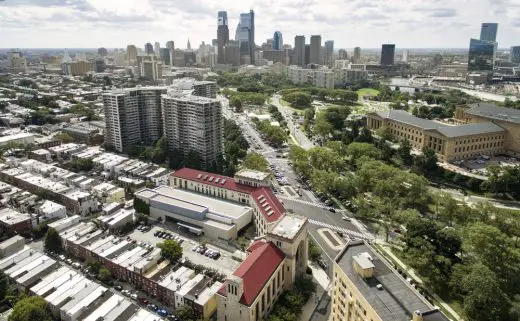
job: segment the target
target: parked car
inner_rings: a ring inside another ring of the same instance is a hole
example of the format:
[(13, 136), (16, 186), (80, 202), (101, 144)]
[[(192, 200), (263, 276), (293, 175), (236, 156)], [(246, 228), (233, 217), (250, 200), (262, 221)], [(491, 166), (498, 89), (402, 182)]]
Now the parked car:
[(163, 309), (158, 309), (156, 312), (161, 316), (165, 317), (169, 315), (168, 314), (167, 310)]
[(118, 285), (114, 286), (113, 288), (118, 291), (122, 291), (123, 290), (122, 286)]
[(132, 294), (130, 295), (131, 299), (136, 300), (138, 299), (138, 295), (134, 293), (135, 294)]
[(149, 303), (149, 302), (146, 298), (142, 297), (140, 297), (139, 300), (143, 305), (148, 305)]
[(344, 216), (343, 215), (342, 220), (349, 222), (351, 221), (351, 218), (347, 217), (348, 216)]
[(333, 213), (336, 213), (336, 210), (334, 208), (330, 207), (329, 206), (328, 210)]

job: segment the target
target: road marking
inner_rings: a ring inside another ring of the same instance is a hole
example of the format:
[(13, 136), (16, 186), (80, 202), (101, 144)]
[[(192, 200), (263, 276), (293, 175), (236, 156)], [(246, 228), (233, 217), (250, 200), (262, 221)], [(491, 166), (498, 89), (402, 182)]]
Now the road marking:
[(328, 228), (332, 230), (338, 231), (355, 237), (357, 238), (366, 239), (372, 239), (374, 238), (363, 233), (343, 228), (319, 221), (314, 220), (312, 219), (308, 219), (308, 222), (314, 225), (315, 225)]
[[(277, 196), (281, 199), (292, 201), (319, 208), (328, 210), (330, 207), (328, 206), (312, 202), (303, 200), (298, 198), (292, 197), (283, 196), (279, 195), (281, 196)], [(344, 210), (336, 209), (337, 212), (341, 212)]]

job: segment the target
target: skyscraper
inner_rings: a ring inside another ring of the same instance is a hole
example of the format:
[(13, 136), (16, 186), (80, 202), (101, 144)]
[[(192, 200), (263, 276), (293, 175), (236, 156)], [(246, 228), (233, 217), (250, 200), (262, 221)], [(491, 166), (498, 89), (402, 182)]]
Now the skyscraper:
[(329, 41), (325, 41), (325, 46), (324, 61), (324, 65), (331, 66), (333, 62), (334, 43), (334, 41), (332, 40), (327, 40)]
[(395, 49), (395, 44), (383, 44), (382, 47), (381, 56), (381, 60), (380, 64), (385, 66), (388, 65), (394, 65)]
[(108, 55), (108, 51), (107, 49), (102, 47), (103, 48), (99, 48), (98, 51), (98, 55), (102, 57), (104, 57)]
[(216, 95), (216, 82), (197, 82), (181, 80), (178, 84), (174, 84), (173, 88), (169, 90), (167, 94), (162, 94), (163, 131), (169, 150), (179, 152), (185, 156), (195, 152), (201, 159), (203, 168), (208, 168), (215, 164), (222, 155), (223, 145), (224, 141), (222, 108), (219, 100), (215, 99)]
[(311, 46), (310, 44), (305, 44), (305, 50), (304, 61), (304, 65), (306, 65), (310, 64), (310, 60)]
[(106, 128), (105, 131), (105, 143), (109, 146), (120, 152), (127, 151), (131, 146), (145, 142), (151, 143), (159, 139), (162, 135), (161, 94), (166, 93), (166, 87), (139, 87), (141, 88), (123, 89), (119, 89), (112, 92), (106, 93), (102, 96), (104, 107)]
[(311, 36), (310, 45), (310, 55), (309, 62), (312, 64), (320, 64), (320, 60), (321, 42), (321, 36), (319, 35), (313, 35)]
[(235, 40), (238, 41), (240, 49), (240, 56), (249, 56), (249, 63), (254, 65), (255, 61), (255, 51), (256, 47), (254, 41), (255, 41), (254, 36), (255, 31), (254, 22), (254, 11), (252, 10), (248, 13), (244, 13), (240, 14), (240, 21), (237, 27), (235, 36)]
[(229, 41), (229, 31), (227, 13), (226, 11), (219, 11), (218, 14), (217, 40), (217, 59), (219, 64), (226, 64), (225, 53), (225, 47)]
[(340, 49), (338, 53), (338, 58), (341, 60), (346, 60), (348, 58), (348, 54), (346, 49)]
[(305, 63), (305, 36), (295, 36), (294, 54), (293, 59), (293, 64), (300, 65), (298, 66), (303, 66)]
[(359, 63), (361, 58), (361, 49), (360, 47), (356, 47), (354, 48), (353, 61), (355, 63)]
[(137, 57), (137, 49), (135, 45), (128, 45), (127, 48), (127, 60), (130, 61), (136, 61)]
[(510, 49), (510, 59), (512, 63), (520, 63), (520, 46), (512, 46)]
[(468, 72), (492, 72), (494, 65), (495, 42), (486, 41), (477, 39), (471, 39), (470, 42), (469, 54), (468, 65)]
[(402, 54), (402, 62), (407, 63), (408, 61), (409, 52), (408, 50), (404, 50)]
[(494, 42), (496, 42), (497, 33), (498, 25), (497, 23), (482, 23), (480, 36), (480, 40)]
[(283, 48), (283, 41), (282, 34), (280, 31), (276, 31), (274, 34), (273, 39), (273, 43), (272, 49), (275, 50), (282, 50)]
[(159, 42), (155, 42), (154, 47), (154, 53), (156, 57), (160, 57), (160, 48), (161, 50), (160, 44)]
[(146, 43), (144, 47), (144, 50), (147, 55), (150, 55), (154, 53), (154, 49), (151, 43)]
[(175, 41), (167, 41), (166, 44), (166, 48), (167, 48), (171, 50), (175, 49), (174, 42)]

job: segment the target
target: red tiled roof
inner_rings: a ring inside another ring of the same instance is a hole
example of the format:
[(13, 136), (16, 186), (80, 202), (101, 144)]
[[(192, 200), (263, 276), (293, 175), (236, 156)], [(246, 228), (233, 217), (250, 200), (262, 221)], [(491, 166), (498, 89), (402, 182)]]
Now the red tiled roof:
[[(252, 304), (270, 278), (285, 258), (285, 254), (271, 242), (267, 242), (261, 246), (256, 248), (242, 263), (239, 268), (232, 274), (241, 278), (243, 282), (243, 294), (240, 300), (242, 304), (249, 306)], [(218, 293), (223, 296), (227, 296), (227, 283), (224, 283), (223, 287), (219, 289)]]
[[(189, 180), (196, 181), (209, 185), (224, 188), (235, 191), (249, 194), (255, 190), (256, 188), (236, 183), (233, 177), (230, 177), (188, 168), (185, 167), (176, 171), (171, 174), (172, 176)], [(213, 177), (212, 181), (208, 180)], [(216, 181), (218, 177), (218, 183)], [(221, 183), (224, 182), (224, 184)]]
[[(251, 195), (263, 215), (269, 223), (276, 221), (284, 215), (285, 209), (271, 189), (267, 187), (253, 187), (236, 183), (234, 178), (188, 168), (183, 168), (172, 173), (172, 176), (188, 180), (201, 182), (201, 183)], [(213, 178), (210, 182), (211, 176)]]
[(251, 253), (252, 252), (261, 246), (266, 243), (265, 239), (259, 239), (257, 240), (256, 240), (252, 243), (251, 243), (247, 249), (247, 252)]
[(279, 200), (269, 187), (262, 187), (258, 188), (251, 194), (258, 207), (266, 219), (269, 223), (274, 222), (281, 218), (285, 214), (285, 209)]

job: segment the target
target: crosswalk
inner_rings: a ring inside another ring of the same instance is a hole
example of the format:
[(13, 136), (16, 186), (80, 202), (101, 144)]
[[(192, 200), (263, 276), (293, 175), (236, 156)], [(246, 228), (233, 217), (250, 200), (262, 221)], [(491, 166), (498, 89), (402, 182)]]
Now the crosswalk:
[[(278, 195), (278, 197), (279, 199), (292, 201), (311, 206), (318, 207), (316, 208), (328, 209), (329, 207), (325, 205), (312, 202), (304, 200), (294, 197), (284, 196)], [(336, 211), (340, 211), (342, 210), (338, 210)]]
[(364, 239), (373, 239), (373, 238), (363, 233), (343, 228), (319, 221), (318, 221), (311, 219), (307, 219), (310, 224), (316, 225), (346, 234), (357, 238)]

